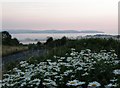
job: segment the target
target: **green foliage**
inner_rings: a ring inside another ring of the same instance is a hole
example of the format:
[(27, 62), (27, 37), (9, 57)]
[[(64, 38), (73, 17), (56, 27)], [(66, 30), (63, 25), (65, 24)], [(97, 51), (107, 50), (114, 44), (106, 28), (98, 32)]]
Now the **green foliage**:
[(3, 66), (5, 67), (3, 68), (4, 72), (5, 74), (5, 72), (10, 70), (14, 68), (15, 66), (16, 68), (19, 62), (17, 61), (15, 62), (6, 63), (8, 64)]
[(15, 38), (13, 38), (12, 40), (11, 38), (11, 42), (12, 44), (10, 45), (19, 45), (19, 41)]
[[(106, 39), (96, 38), (82, 39), (68, 39), (65, 37), (64, 37), (60, 39), (53, 40), (53, 39), (54, 38), (50, 37), (45, 44), (47, 48), (53, 48), (54, 50), (55, 47), (59, 47), (57, 48), (64, 46), (67, 48), (76, 48), (76, 51), (79, 51), (83, 49), (87, 49), (87, 48), (92, 50), (94, 52), (98, 52), (100, 50), (107, 50), (107, 51), (111, 50), (115, 50), (119, 58), (120, 56), (120, 41), (119, 40), (115, 40), (111, 38), (112, 39)], [(62, 51), (64, 52), (64, 48)]]
[(118, 78), (117, 82), (118, 84), (118, 88), (120, 88), (120, 75), (116, 78)]
[(50, 46), (48, 47), (53, 47), (53, 38), (51, 37), (49, 37), (46, 41), (45, 45)]
[(100, 50), (107, 50), (107, 51), (111, 50), (115, 50), (116, 52), (114, 53), (118, 53), (117, 54), (120, 59), (120, 41), (112, 39), (103, 39), (97, 38), (93, 39), (95, 38), (91, 38), (89, 39), (85, 39), (73, 40), (69, 40), (66, 45), (66, 47), (71, 48), (76, 48), (76, 51), (79, 51), (83, 49), (87, 49), (87, 48), (92, 50), (94, 52), (98, 52)]
[(0, 34), (2, 37), (2, 44), (5, 45), (9, 45), (14, 46), (15, 45), (19, 45), (19, 41), (15, 38), (12, 39), (12, 36), (6, 31), (1, 32)]
[(30, 49), (40, 49), (44, 48), (44, 46), (41, 42), (37, 42), (37, 44), (29, 44), (28, 47)]
[(35, 44), (29, 44), (28, 47), (30, 49), (36, 49), (37, 47), (37, 45)]
[(63, 46), (66, 44), (68, 39), (64, 36), (65, 37), (63, 37), (60, 39), (53, 40), (53, 38), (52, 37), (48, 38), (48, 39), (45, 44), (47, 47), (51, 47), (51, 48)]
[(106, 85), (109, 81), (111, 78), (112, 80), (113, 75), (112, 70), (113, 72), (113, 67), (112, 69), (113, 65), (111, 64), (104, 63), (104, 61), (100, 60), (102, 61), (100, 61), (93, 65), (95, 66), (92, 66), (96, 68), (95, 69), (91, 71), (91, 76), (89, 76), (94, 78), (91, 80), (98, 80), (102, 85)]

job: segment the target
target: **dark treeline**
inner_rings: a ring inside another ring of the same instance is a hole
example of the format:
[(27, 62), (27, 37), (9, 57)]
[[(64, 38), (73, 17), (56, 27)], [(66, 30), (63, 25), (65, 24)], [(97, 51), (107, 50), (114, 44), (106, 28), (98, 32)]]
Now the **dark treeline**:
[(68, 39), (66, 37), (62, 37), (61, 39), (52, 40), (54, 39), (51, 37), (49, 37), (46, 41), (45, 43), (37, 42), (37, 44), (30, 44), (28, 45), (29, 49), (36, 49), (47, 48), (51, 48), (49, 49), (62, 46), (66, 45)]
[(16, 45), (20, 45), (19, 41), (15, 38), (11, 38), (13, 37), (6, 31), (2, 31), (1, 33), (0, 31), (0, 35), (2, 42), (1, 44), (4, 45), (8, 45), (12, 46)]
[(46, 47), (58, 47), (66, 45), (66, 44), (68, 40), (65, 36), (60, 39), (53, 40), (53, 38), (52, 37), (48, 38), (45, 44), (46, 45), (48, 46)]

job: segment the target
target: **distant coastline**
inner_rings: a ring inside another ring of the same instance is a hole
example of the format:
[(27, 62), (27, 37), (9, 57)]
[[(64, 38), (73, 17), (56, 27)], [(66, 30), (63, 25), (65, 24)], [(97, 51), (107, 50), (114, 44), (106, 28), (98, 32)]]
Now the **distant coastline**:
[(26, 33), (105, 33), (101, 31), (91, 30), (82, 31), (74, 30), (5, 30), (12, 34), (19, 34), (23, 33), (21, 34)]
[(14, 37), (12, 38), (17, 38), (20, 42), (25, 44), (30, 43), (35, 43), (39, 41), (41, 42), (45, 42), (46, 41), (48, 37), (53, 37), (53, 39), (59, 39), (63, 37), (64, 36), (71, 39), (76, 39), (87, 36), (88, 35), (105, 35), (105, 33), (17, 33), (15, 34), (10, 34)]

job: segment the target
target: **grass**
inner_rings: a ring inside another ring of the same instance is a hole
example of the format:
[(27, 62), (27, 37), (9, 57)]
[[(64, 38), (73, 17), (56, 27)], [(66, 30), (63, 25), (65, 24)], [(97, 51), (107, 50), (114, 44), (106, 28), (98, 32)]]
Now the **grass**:
[(15, 53), (22, 51), (28, 50), (28, 47), (27, 46), (0, 46), (1, 47), (2, 47), (2, 52), (0, 52), (0, 56), (5, 56)]

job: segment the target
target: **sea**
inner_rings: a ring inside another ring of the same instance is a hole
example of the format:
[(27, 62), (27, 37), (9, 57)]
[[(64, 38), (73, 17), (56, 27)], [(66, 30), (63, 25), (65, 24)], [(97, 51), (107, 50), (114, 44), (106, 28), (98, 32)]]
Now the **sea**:
[(34, 42), (34, 44), (38, 42), (39, 41), (43, 43), (47, 41), (46, 40), (50, 37), (53, 37), (53, 39), (59, 39), (65, 36), (66, 37), (72, 39), (80, 38), (85, 36), (88, 35), (93, 35), (102, 34), (106, 34), (104, 33), (24, 33), (22, 34), (11, 34), (13, 38), (17, 38), (18, 39), (20, 43), (27, 44), (33, 44)]

